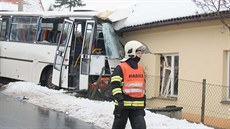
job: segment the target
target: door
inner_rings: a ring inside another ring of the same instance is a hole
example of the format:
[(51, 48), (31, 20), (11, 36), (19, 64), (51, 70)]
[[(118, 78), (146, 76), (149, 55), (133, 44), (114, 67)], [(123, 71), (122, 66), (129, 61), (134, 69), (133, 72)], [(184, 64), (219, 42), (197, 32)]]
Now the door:
[(59, 38), (59, 42), (58, 43), (56, 52), (54, 62), (53, 72), (52, 83), (57, 86), (64, 88), (68, 88), (68, 78), (69, 62), (70, 46), (72, 37), (73, 27), (73, 21), (65, 19), (63, 23), (63, 25), (61, 33)]
[(83, 41), (83, 45), (81, 53), (80, 68), (80, 77), (79, 86), (79, 90), (88, 89), (89, 76), (90, 70), (90, 64), (91, 58), (92, 46), (93, 42), (95, 35), (94, 37), (95, 31), (95, 21), (90, 20), (86, 22), (85, 31)]

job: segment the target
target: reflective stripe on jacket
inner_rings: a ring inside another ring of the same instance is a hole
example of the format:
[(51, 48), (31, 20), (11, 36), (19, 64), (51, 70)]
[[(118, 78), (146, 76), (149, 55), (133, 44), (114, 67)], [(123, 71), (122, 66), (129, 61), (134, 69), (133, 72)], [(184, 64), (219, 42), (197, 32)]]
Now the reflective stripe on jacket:
[(136, 69), (131, 68), (126, 62), (124, 62), (120, 64), (121, 70), (122, 68), (124, 79), (123, 77), (124, 83), (122, 89), (123, 93), (131, 97), (136, 98), (140, 98), (144, 97), (145, 92), (145, 88), (144, 73), (142, 65), (138, 64), (138, 68)]
[[(124, 101), (124, 105), (122, 106), (127, 107), (144, 107), (145, 105), (145, 101), (125, 101), (124, 99), (123, 103)], [(118, 106), (118, 103), (115, 99), (115, 105)]]

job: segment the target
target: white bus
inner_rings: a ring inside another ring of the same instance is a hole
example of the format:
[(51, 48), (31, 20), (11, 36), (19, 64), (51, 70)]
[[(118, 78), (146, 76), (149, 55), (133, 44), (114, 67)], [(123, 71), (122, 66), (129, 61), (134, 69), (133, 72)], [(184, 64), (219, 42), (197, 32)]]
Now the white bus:
[(109, 77), (124, 54), (124, 50), (115, 33), (108, 19), (104, 20), (98, 16), (98, 12), (68, 12), (63, 13), (59, 12), (46, 12), (36, 13), (14, 12), (0, 12), (0, 76), (14, 79), (27, 81), (31, 82), (52, 88), (55, 86), (61, 88), (81, 90), (95, 86), (99, 79), (104, 80)]

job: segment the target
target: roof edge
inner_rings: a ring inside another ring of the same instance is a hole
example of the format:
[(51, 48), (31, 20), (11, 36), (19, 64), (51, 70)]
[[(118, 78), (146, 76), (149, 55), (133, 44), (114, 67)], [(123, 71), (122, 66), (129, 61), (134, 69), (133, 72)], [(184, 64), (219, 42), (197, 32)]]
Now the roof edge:
[[(164, 26), (169, 25), (179, 24), (195, 22), (206, 21), (210, 20), (214, 20), (218, 19), (218, 17), (217, 13), (213, 12), (214, 13), (206, 13), (202, 14), (194, 15), (187, 16), (174, 18), (162, 20), (155, 21), (143, 24), (130, 26), (124, 27), (116, 31), (121, 32), (128, 32), (135, 31), (139, 30), (152, 28)], [(225, 18), (229, 18), (230, 16), (230, 11), (222, 11), (221, 10), (220, 15)]]

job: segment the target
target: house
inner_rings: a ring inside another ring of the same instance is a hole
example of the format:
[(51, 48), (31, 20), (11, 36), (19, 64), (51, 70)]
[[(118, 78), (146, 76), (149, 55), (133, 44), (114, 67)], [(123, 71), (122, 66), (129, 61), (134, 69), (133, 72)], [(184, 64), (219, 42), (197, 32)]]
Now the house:
[[(42, 1), (40, 0), (23, 0), (23, 11), (27, 12), (31, 11), (29, 12), (34, 11), (32, 12), (40, 11), (44, 11), (43, 4), (42, 6)], [(1, 0), (0, 3), (0, 10), (3, 11), (18, 11), (18, 0)]]
[[(136, 17), (132, 20), (134, 14), (130, 14), (130, 16), (122, 21), (120, 21), (114, 25), (118, 32), (122, 34), (125, 42), (132, 40), (138, 40), (146, 44), (154, 54), (149, 54), (143, 55), (141, 62), (143, 65), (146, 73), (147, 81), (147, 108), (162, 108), (170, 105), (174, 105), (179, 107), (183, 107), (182, 112), (182, 118), (195, 122), (202, 122), (207, 125), (220, 128), (225, 128), (230, 129), (230, 89), (229, 85), (230, 81), (230, 32), (227, 27), (222, 24), (215, 14), (211, 13), (207, 14), (197, 14), (175, 17), (159, 18), (155, 20), (149, 20), (144, 23), (138, 23), (138, 19), (142, 17)], [(220, 13), (225, 17), (229, 18), (230, 14), (229, 11), (224, 11)], [(146, 17), (154, 17), (154, 14), (150, 14)], [(128, 24), (129, 19), (133, 24)], [(135, 13), (135, 8), (133, 12)]]

